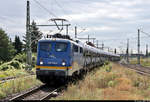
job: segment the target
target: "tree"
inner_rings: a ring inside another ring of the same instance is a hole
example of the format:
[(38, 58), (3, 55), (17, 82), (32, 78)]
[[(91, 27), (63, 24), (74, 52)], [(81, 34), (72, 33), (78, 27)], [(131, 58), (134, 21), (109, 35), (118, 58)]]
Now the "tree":
[(15, 36), (15, 42), (13, 44), (16, 50), (16, 54), (23, 52), (22, 51), (22, 42), (20, 40), (19, 36)]
[[(33, 21), (30, 27), (31, 39), (31, 44), (32, 52), (36, 52), (37, 50), (37, 41), (42, 38), (42, 34), (39, 30), (39, 28), (35, 25), (37, 24)], [(24, 50), (26, 50), (27, 37), (25, 36), (23, 36), (24, 39), (22, 40), (26, 43), (23, 45)]]
[(0, 29), (0, 61), (8, 61), (12, 59), (16, 51), (15, 50), (10, 40), (9, 39), (9, 38), (3, 29)]
[(37, 41), (42, 38), (42, 33), (40, 32), (38, 27), (37, 27), (35, 22), (33, 21), (31, 25), (31, 29), (30, 27), (31, 31), (31, 39), (32, 45), (31, 43), (32, 51), (32, 52), (36, 52), (37, 50)]

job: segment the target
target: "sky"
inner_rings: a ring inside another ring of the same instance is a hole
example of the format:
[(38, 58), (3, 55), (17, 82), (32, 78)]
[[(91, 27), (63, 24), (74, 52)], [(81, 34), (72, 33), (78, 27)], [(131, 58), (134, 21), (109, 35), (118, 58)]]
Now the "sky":
[[(137, 53), (137, 37), (138, 33), (137, 30), (139, 29), (149, 34), (150, 32), (150, 12), (149, 14), (150, 8), (150, 0), (34, 0), (30, 0), (31, 12), (30, 10), (31, 22), (34, 20), (38, 24), (53, 24), (53, 22), (50, 22), (49, 19), (54, 18), (63, 18), (68, 20), (70, 22), (65, 22), (71, 24), (69, 28), (69, 35), (74, 37), (74, 27), (77, 26), (78, 36), (80, 38), (84, 38), (89, 36), (96, 39), (95, 44), (97, 39), (100, 47), (103, 41), (106, 51), (108, 46), (112, 51), (116, 48), (118, 53), (125, 52), (127, 45), (127, 39), (129, 39), (129, 52)], [(15, 35), (19, 35), (22, 40), (26, 32), (26, 0), (1, 0), (0, 7), (0, 28), (4, 29), (12, 40), (14, 40)], [(140, 35), (141, 52), (145, 54), (146, 44), (150, 45), (149, 41), (150, 37), (145, 34), (141, 32)], [(57, 28), (51, 27), (39, 27), (39, 30), (45, 34), (52, 34), (56, 32)], [(41, 5), (48, 10), (44, 10)], [(65, 33), (65, 30), (60, 33)], [(37, 2), (37, 1), (41, 4), (39, 5)]]

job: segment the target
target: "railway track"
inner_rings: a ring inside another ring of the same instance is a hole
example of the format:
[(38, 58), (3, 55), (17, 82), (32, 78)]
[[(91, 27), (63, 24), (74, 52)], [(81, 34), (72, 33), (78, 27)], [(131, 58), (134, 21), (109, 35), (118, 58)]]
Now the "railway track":
[[(5, 98), (4, 101), (6, 100), (10, 101), (21, 100), (48, 100), (52, 97), (56, 97), (57, 96), (61, 94), (59, 93), (63, 92), (61, 91), (67, 88), (68, 84), (66, 84), (61, 86), (55, 87), (51, 87), (46, 85), (42, 85), (37, 87), (35, 87), (31, 89), (28, 89), (30, 90), (24, 92), (18, 93), (15, 95)], [(81, 76), (83, 77), (80, 79), (75, 79), (74, 81), (76, 84), (76, 81), (81, 80), (83, 80), (81, 79), (85, 76)], [(93, 71), (91, 70), (90, 70), (88, 71)]]
[(135, 71), (140, 74), (148, 76), (150, 76), (150, 68), (148, 67), (144, 67), (140, 65), (126, 64), (118, 63), (121, 65), (131, 69)]
[(56, 88), (45, 85), (41, 85), (41, 86), (35, 88), (19, 95), (14, 97), (10, 99), (9, 100), (9, 101), (22, 100), (48, 100), (52, 97), (55, 97), (60, 94), (57, 93), (59, 92), (63, 89), (64, 89), (63, 85), (62, 87), (58, 87)]

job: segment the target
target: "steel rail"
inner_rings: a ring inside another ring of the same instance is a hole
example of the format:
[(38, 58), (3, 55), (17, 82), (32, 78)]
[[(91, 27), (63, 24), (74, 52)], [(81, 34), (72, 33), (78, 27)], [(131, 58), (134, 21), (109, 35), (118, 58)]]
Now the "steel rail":
[(28, 95), (33, 93), (39, 90), (43, 87), (45, 86), (43, 85), (39, 86), (38, 86), (30, 90), (25, 92), (25, 93), (20, 94), (8, 100), (11, 101), (16, 100), (20, 100), (24, 97), (28, 96)]
[(44, 97), (40, 99), (40, 101), (43, 100), (48, 100), (52, 97), (55, 96), (54, 93), (55, 92), (59, 90), (57, 89), (54, 90)]
[[(148, 76), (150, 76), (150, 70), (150, 69), (147, 69), (147, 67), (140, 66), (127, 64), (121, 64), (120, 62), (120, 65), (125, 66), (125, 67), (135, 71), (140, 74)], [(146, 69), (147, 71), (145, 71)], [(148, 70), (149, 72), (147, 72)], [(140, 68), (141, 68), (141, 69), (140, 70)], [(144, 68), (145, 68), (145, 69), (144, 70)]]
[[(14, 97), (9, 100), (9, 101), (22, 100), (48, 100), (52, 97), (56, 97), (58, 95), (60, 95), (56, 93), (60, 92), (60, 90), (64, 89), (64, 86), (57, 88), (51, 88), (47, 86), (44, 84), (40, 86), (26, 92)], [(42, 97), (41, 97), (35, 98), (40, 95), (40, 93), (42, 93)], [(45, 89), (47, 91), (42, 91)]]

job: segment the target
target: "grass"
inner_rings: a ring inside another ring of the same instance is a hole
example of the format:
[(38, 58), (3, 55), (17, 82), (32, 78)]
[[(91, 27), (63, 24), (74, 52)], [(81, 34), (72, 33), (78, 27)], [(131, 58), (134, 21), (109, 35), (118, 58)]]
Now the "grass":
[[(142, 58), (142, 56), (140, 62), (142, 66), (149, 67), (150, 67), (150, 58)], [(138, 64), (137, 59), (138, 58), (130, 58), (130, 63), (133, 64)]]
[(33, 77), (21, 78), (14, 80), (1, 84), (0, 85), (0, 99), (2, 99), (9, 96), (10, 95), (23, 91), (33, 87), (33, 86), (42, 84), (40, 81), (36, 80), (35, 76), (31, 76)]
[[(18, 77), (17, 79), (9, 81), (5, 83), (0, 84), (0, 99), (2, 99), (12, 94), (17, 93), (30, 88), (36, 85), (43, 84), (40, 81), (36, 80), (35, 76), (27, 77), (23, 77), (30, 74), (25, 70), (26, 57), (25, 54), (19, 54), (15, 56), (11, 61), (3, 63), (4, 62), (0, 62), (0, 79), (11, 77)], [(36, 59), (36, 55), (34, 52), (33, 56), (35, 60), (34, 60), (32, 67), (33, 67), (32, 71), (35, 73), (35, 67), (34, 69)]]
[(5, 71), (0, 71), (0, 79), (12, 77), (19, 77), (29, 75), (31, 75), (23, 69), (9, 69)]
[(69, 88), (63, 92), (63, 94), (55, 98), (52, 98), (52, 100), (150, 100), (150, 80), (148, 77), (140, 75), (133, 71), (121, 66), (117, 64), (111, 63), (111, 64), (101, 67), (100, 69), (95, 72), (90, 73), (82, 80), (77, 83), (79, 84), (71, 84), (67, 87)]

